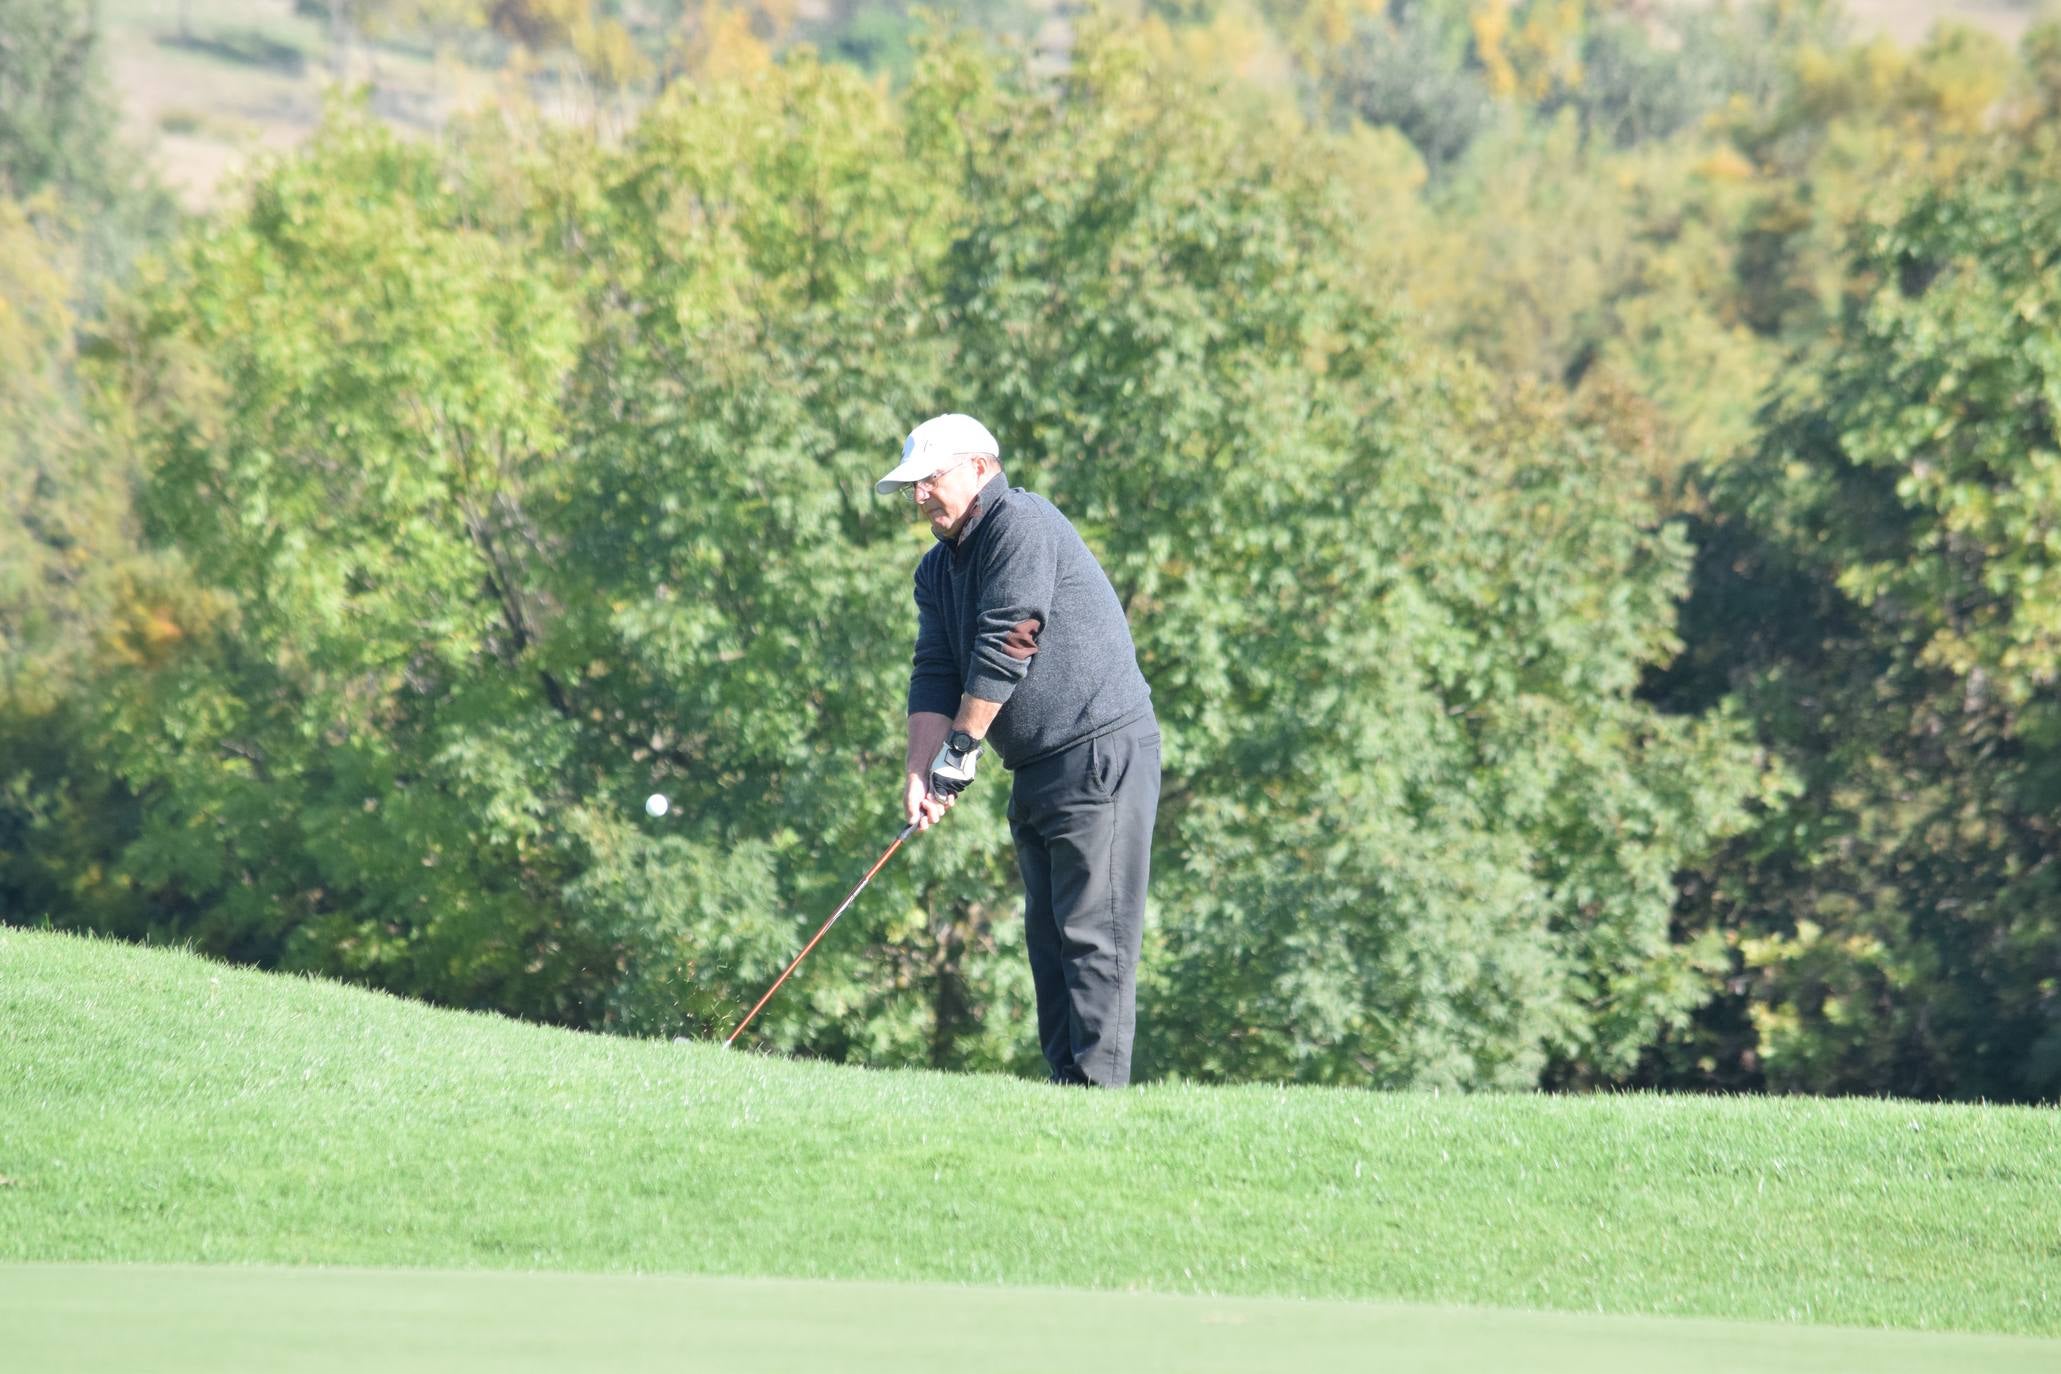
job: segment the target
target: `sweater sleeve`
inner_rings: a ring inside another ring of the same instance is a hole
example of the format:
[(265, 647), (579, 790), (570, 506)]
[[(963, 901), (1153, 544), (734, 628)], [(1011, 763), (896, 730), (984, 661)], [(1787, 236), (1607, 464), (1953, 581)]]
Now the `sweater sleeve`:
[(1038, 647), (1037, 637), (1048, 621), (1057, 581), (1059, 554), (1058, 530), (1047, 520), (1026, 517), (1026, 512), (993, 531), (980, 552), (984, 565), (975, 611), (974, 642), (964, 689), (966, 694), (986, 701), (1006, 703), (1027, 674)]
[(918, 564), (915, 577), (915, 597), (918, 613), (918, 626), (908, 698), (907, 713), (932, 712), (948, 716), (955, 715), (959, 707), (960, 685), (956, 663), (944, 630), (943, 614), (934, 583), (926, 574), (931, 568), (928, 558)]

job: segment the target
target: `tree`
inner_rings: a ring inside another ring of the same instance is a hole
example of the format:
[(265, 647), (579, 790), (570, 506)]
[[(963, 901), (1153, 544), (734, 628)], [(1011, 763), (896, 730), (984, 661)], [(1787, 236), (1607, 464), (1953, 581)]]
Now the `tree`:
[(103, 764), (146, 802), (141, 832), (118, 859), (121, 872), (149, 897), (147, 927), (196, 934), (220, 953), (274, 964), (357, 972), (396, 987), (551, 1016), (557, 1005), (521, 996), (521, 969), (550, 953), (536, 942), (538, 891), (552, 862), (535, 837), (555, 821), (543, 772), (571, 726), (547, 696), (523, 689), (535, 611), (524, 568), (538, 557), (524, 512), (560, 447), (556, 396), (576, 338), (563, 298), (480, 235), (454, 224), (453, 201), (431, 160), (346, 117), (264, 183), (238, 218), (183, 243), (173, 268), (118, 318), (103, 354), (115, 412), (145, 478), (138, 507), (151, 543), (185, 553), (217, 594), (213, 614), (178, 625), (177, 646), (163, 661), (117, 667), (100, 686), (95, 721)]
[[(1750, 1072), (1779, 1088), (1995, 1099), (2050, 1099), (2061, 1093), (2061, 1002), (2052, 976), (2061, 945), (2051, 864), (2054, 807), (2061, 796), (2061, 734), (2050, 702), (2061, 623), (2061, 548), (2049, 532), (2061, 507), (2053, 413), (2061, 386), (2060, 284), (2051, 249), (2061, 229), (2054, 135), (2047, 129), (1942, 181), (1855, 245), (1852, 300), (1831, 348), (1771, 405), (1765, 439), (1750, 460), (1713, 480), (1714, 524), (1687, 624), (1699, 647), (1660, 687), (1678, 705), (1698, 704), (1732, 691), (1796, 773), (1798, 794), (1708, 866), (1689, 911), (1733, 943), (1736, 993), (1722, 1014), (1752, 1016)], [(1740, 1072), (1715, 1058), (1709, 1073)]]
[(127, 898), (103, 862), (118, 845), (131, 813), (119, 788), (84, 759), (77, 695), (110, 653), (148, 653), (162, 624), (158, 609), (181, 594), (176, 562), (141, 555), (128, 502), (128, 475), (85, 420), (75, 367), (78, 335), (142, 241), (169, 226), (169, 202), (135, 177), (135, 163), (114, 140), (93, 7), (54, 0), (0, 1), (0, 910), (22, 921), (65, 917), (90, 923), (126, 909)]
[(0, 0), (0, 193), (23, 199), (51, 186), (63, 192), (101, 193), (108, 187), (103, 158), (112, 141), (113, 118), (100, 59), (98, 26), (94, 7), (71, 0)]

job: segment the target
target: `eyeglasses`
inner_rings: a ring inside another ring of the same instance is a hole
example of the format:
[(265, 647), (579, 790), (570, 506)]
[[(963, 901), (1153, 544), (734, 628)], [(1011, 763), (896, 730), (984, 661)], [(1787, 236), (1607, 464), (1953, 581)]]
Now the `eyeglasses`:
[(978, 458), (979, 454), (965, 454), (959, 456), (955, 461), (925, 477), (915, 479), (908, 488), (911, 501), (920, 500), (919, 489), (934, 491), (937, 483), (944, 475)]

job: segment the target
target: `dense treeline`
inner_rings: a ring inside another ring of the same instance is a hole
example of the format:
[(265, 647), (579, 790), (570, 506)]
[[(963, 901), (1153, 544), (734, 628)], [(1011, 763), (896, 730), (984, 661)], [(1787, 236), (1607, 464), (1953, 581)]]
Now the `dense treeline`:
[[(499, 109), (432, 145), (404, 142), (349, 105), (213, 215), (169, 232), (150, 214), (85, 214), (144, 194), (35, 167), (110, 165), (92, 83), (0, 84), (62, 96), (0, 112), (5, 138), (68, 158), (0, 152), (0, 409), (0, 913), (353, 978), (436, 1000), (641, 1035), (724, 1027), (892, 831), (918, 524), (869, 486), (913, 416), (966, 408), (1002, 435), (1009, 472), (1074, 515), (1126, 602), (1168, 739), (1139, 1058), (1155, 1074), (1466, 1087), (1624, 1083), (2035, 1098), (2061, 1093), (2061, 932), (2045, 858), (2061, 782), (2053, 665), (2061, 623), (2055, 399), (2061, 384), (2061, 30), (2035, 28), (2018, 49), (1949, 29), (1915, 52), (1840, 43), (1836, 14), (1805, 5), (1681, 16), (1542, 2), (1171, 10), (1070, 32), (1067, 60), (920, 29), (890, 83), (707, 12), (680, 70), (649, 82), (621, 134)], [(999, 781), (886, 872), (765, 1027), (782, 1048), (867, 1062), (1029, 1067), (1027, 990)], [(145, 256), (93, 247), (86, 224), (131, 224)], [(66, 5), (3, 0), (62, 38)], [(654, 822), (635, 803), (658, 789), (677, 809)]]

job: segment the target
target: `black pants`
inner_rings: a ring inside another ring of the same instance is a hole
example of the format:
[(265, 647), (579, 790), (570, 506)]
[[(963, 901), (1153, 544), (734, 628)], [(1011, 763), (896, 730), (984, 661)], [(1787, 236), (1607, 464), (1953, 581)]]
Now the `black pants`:
[(1121, 1086), (1129, 1081), (1135, 1022), (1135, 984), (1149, 874), (1151, 842), (1160, 786), (1160, 733), (1150, 715), (1138, 723), (1069, 747), (1015, 772), (1008, 813), (1026, 894), (1026, 940), (1037, 1000), (1039, 1039), (1055, 1082)]

